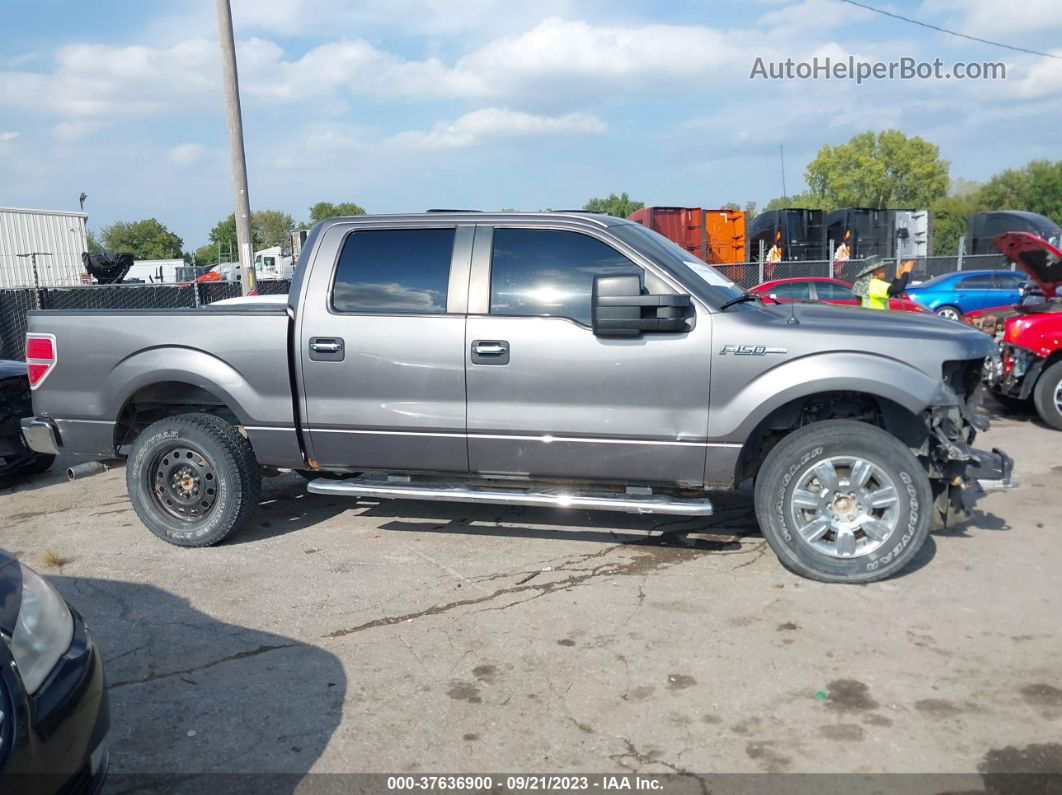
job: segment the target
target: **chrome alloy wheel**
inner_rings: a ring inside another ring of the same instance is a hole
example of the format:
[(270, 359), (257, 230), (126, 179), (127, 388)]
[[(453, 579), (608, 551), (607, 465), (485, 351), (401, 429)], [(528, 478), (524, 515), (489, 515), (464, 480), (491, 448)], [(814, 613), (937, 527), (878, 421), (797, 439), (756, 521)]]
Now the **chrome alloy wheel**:
[(1054, 397), (1054, 401), (1059, 413), (1062, 413), (1062, 381), (1060, 381), (1055, 390)]
[(796, 486), (790, 498), (790, 520), (802, 539), (817, 551), (835, 558), (851, 558), (869, 554), (883, 545), (897, 529), (900, 513), (899, 494), (893, 481), (880, 467), (862, 458), (851, 456), (835, 456), (819, 462), (808, 468), (795, 479)]

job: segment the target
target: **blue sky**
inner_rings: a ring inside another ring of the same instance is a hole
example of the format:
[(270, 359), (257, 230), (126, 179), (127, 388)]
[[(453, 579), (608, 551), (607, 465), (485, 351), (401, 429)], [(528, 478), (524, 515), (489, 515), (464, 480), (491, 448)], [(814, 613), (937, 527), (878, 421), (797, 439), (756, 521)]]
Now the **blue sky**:
[[(979, 180), (1032, 159), (1059, 157), (1062, 62), (965, 41), (888, 19), (834, 0), (645, 3), (622, 0), (539, 0), (535, 3), (307, 0), (232, 0), (240, 61), (252, 208), (285, 210), (301, 221), (314, 201), (355, 201), (376, 213), (442, 206), (537, 209), (581, 206), (589, 197), (622, 190), (650, 204), (713, 206), (729, 201), (762, 203), (782, 193), (778, 149), (784, 144), (788, 192), (801, 190), (804, 167), (821, 145), (840, 143), (859, 131), (894, 127), (938, 143), (954, 177)], [(0, 205), (74, 209), (83, 190), (92, 229), (117, 221), (156, 216), (195, 248), (232, 205), (213, 2), (206, 0), (72, 2), (5, 0), (5, 17), (18, 22), (0, 29)], [(1052, 0), (1001, 3), (996, 0), (871, 0), (889, 10), (978, 36), (1062, 54), (1062, 3)], [(748, 79), (754, 60), (810, 59), (814, 56), (874, 60), (1003, 61), (1006, 81), (768, 81)]]

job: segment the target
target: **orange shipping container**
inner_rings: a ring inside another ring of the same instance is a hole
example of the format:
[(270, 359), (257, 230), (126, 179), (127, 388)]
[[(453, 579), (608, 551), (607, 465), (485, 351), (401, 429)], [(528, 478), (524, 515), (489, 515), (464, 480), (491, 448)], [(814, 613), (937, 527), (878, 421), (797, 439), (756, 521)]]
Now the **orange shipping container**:
[(704, 226), (708, 247), (707, 261), (711, 264), (730, 264), (746, 262), (746, 214), (742, 211), (721, 209), (721, 210), (705, 210)]

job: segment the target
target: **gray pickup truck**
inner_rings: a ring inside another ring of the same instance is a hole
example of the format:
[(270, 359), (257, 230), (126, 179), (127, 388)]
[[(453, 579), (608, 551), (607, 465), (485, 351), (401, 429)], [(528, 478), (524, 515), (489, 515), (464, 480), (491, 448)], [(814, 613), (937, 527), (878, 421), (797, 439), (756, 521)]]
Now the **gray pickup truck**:
[(1011, 464), (1006, 454), (973, 449), (974, 432), (988, 426), (975, 401), (991, 339), (976, 330), (937, 318), (812, 304), (765, 305), (660, 235), (622, 219), (578, 213), (439, 213), (330, 219), (315, 226), (306, 240), (286, 302), (251, 301), (195, 310), (32, 312), (27, 335), (35, 417), (23, 422), (27, 444), (43, 453), (70, 451), (102, 458), (126, 457), (129, 498), (144, 524), (159, 537), (183, 547), (216, 544), (237, 530), (257, 509), (261, 472), (289, 468), (307, 475), (312, 493), (704, 516), (713, 512), (709, 494), (754, 479), (755, 508), (762, 531), (785, 567), (821, 581), (865, 582), (893, 575), (914, 558), (934, 522), (946, 520), (963, 506), (962, 488), (976, 479), (1007, 479)]

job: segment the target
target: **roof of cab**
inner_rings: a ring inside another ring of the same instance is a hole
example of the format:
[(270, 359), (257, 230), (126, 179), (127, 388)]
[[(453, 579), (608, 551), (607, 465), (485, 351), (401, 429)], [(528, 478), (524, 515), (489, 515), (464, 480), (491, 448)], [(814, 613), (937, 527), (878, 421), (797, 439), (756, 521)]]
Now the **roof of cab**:
[(419, 213), (381, 214), (352, 216), (339, 216), (323, 220), (321, 224), (348, 223), (369, 224), (376, 223), (401, 224), (421, 222), (436, 224), (441, 222), (466, 223), (502, 223), (523, 222), (546, 223), (557, 220), (590, 226), (603, 227), (633, 223), (625, 219), (608, 215), (577, 211), (545, 212), (489, 212), (458, 210), (452, 211), (445, 210)]

